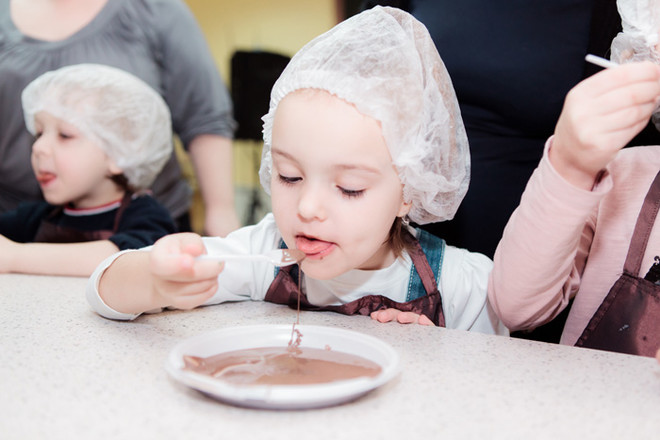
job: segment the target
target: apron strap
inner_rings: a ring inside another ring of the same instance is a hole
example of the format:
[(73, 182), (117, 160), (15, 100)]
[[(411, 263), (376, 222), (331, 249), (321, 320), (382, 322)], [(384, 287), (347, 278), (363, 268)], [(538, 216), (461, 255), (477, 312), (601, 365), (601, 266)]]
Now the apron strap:
[(119, 225), (122, 218), (124, 212), (130, 204), (133, 196), (133, 191), (126, 191), (123, 197), (115, 217), (114, 222), (113, 229), (112, 231), (114, 235), (119, 229)]
[(624, 272), (636, 277), (638, 276), (641, 267), (641, 263), (649, 240), (650, 234), (655, 222), (660, 205), (660, 171), (653, 181), (645, 198), (636, 223), (628, 252), (624, 266)]
[[(403, 239), (407, 244), (409, 249), (409, 254), (413, 264), (406, 301), (412, 300), (424, 295), (439, 291), (436, 280), (441, 266), (444, 253), (444, 242), (440, 239), (421, 229), (417, 229), (417, 235), (416, 239), (409, 231), (404, 230)], [(422, 286), (425, 293), (420, 295)], [(439, 249), (435, 241), (440, 241)], [(428, 253), (423, 250), (427, 249)]]

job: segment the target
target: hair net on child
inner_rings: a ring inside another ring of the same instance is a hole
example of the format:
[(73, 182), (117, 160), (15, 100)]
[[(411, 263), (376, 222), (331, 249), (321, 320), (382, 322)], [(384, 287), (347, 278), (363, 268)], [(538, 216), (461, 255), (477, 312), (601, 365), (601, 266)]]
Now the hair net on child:
[[(616, 62), (621, 63), (650, 60), (660, 64), (660, 53), (656, 47), (660, 40), (660, 0), (617, 0), (617, 7), (622, 20), (622, 31), (613, 39), (611, 47), (611, 59)], [(657, 107), (652, 116), (652, 120), (656, 128), (660, 131), (660, 107)]]
[(99, 145), (122, 171), (132, 189), (145, 189), (151, 184), (172, 153), (171, 115), (168, 108), (161, 96), (142, 80), (122, 70), (108, 66), (92, 64), (79, 64), (65, 67), (43, 74), (29, 84), (22, 93), (22, 101), (26, 125), (29, 132), (35, 134), (35, 114), (44, 111), (74, 126), (86, 136)]
[(617, 0), (617, 7), (622, 20), (622, 32), (615, 37), (611, 46), (611, 59), (616, 62), (621, 63), (635, 61), (651, 60), (660, 63), (660, 55), (655, 47), (660, 41), (659, 31), (660, 27), (660, 0)]
[(269, 193), (272, 163), (271, 151), (272, 123), (278, 104), (288, 93), (307, 88), (322, 89), (356, 106), (358, 111), (380, 122), (384, 138), (403, 185), (404, 200), (413, 203), (409, 216), (412, 221), (421, 224), (452, 219), (467, 190), (469, 182), (470, 160), (467, 139), (451, 80), (426, 28), (409, 14), (396, 8), (375, 7), (348, 19), (308, 43), (291, 60), (272, 88), (269, 111), (264, 117), (264, 145), (260, 172), (261, 184)]

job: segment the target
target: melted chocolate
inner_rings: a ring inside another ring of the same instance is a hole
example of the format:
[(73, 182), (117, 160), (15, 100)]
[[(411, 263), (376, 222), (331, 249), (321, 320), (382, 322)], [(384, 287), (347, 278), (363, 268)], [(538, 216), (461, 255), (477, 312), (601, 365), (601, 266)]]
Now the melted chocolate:
[(298, 303), (296, 319), (292, 327), (291, 337), (287, 347), (265, 347), (231, 351), (204, 358), (184, 355), (184, 369), (203, 374), (238, 385), (304, 385), (325, 383), (362, 377), (376, 377), (383, 369), (376, 363), (356, 355), (333, 351), (327, 345), (325, 349), (300, 347), (303, 335), (295, 326), (299, 324), (300, 312), (300, 298), (302, 274), (300, 273), (298, 280)]
[(278, 347), (263, 347), (228, 352), (204, 358), (192, 356), (184, 356), (185, 369), (220, 379), (233, 384), (246, 385), (300, 385), (317, 384), (363, 377), (374, 377), (382, 371), (379, 365), (360, 356), (324, 349), (301, 347), (290, 348)]

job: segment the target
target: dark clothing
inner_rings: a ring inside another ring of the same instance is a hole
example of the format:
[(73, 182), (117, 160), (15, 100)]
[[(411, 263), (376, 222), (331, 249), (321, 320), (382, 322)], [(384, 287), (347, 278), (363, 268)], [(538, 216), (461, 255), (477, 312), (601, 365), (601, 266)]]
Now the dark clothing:
[[(449, 244), (485, 254), (492, 258), (506, 223), (519, 202), (526, 183), (541, 158), (545, 141), (553, 132), (567, 92), (584, 78), (587, 67), (584, 58), (590, 49), (597, 55), (607, 57), (607, 50), (620, 25), (620, 20), (604, 20), (604, 11), (616, 14), (615, 0), (460, 0), (411, 0), (410, 5), (413, 15), (426, 25), (452, 78), (469, 139), (472, 159), (470, 188), (453, 221), (423, 226), (427, 230), (446, 239)], [(599, 11), (600, 28), (591, 33), (591, 24), (595, 11)], [(598, 40), (599, 44), (590, 43), (590, 38)]]
[[(129, 249), (136, 249), (153, 244), (156, 240), (165, 235), (176, 232), (176, 228), (167, 210), (150, 196), (146, 195), (134, 196), (119, 218), (119, 222), (115, 224), (119, 208), (118, 204), (106, 210), (100, 210), (92, 212), (78, 212), (51, 205), (46, 202), (27, 202), (20, 205), (17, 209), (0, 215), (0, 234), (11, 240), (22, 243), (34, 242), (37, 235), (42, 225), (42, 221), (50, 223), (53, 227), (62, 230), (74, 230), (81, 231), (82, 235), (92, 236), (94, 231), (116, 231), (106, 239), (114, 243), (120, 250)], [(67, 234), (66, 242), (76, 242), (72, 235)], [(62, 242), (54, 238), (49, 238), (46, 242)]]
[(635, 227), (621, 276), (616, 281), (578, 340), (576, 346), (654, 357), (660, 346), (660, 279), (654, 271), (650, 271), (643, 280), (636, 275), (640, 273), (642, 260), (646, 251), (651, 231), (655, 223), (660, 205), (660, 171), (656, 176), (646, 196)]

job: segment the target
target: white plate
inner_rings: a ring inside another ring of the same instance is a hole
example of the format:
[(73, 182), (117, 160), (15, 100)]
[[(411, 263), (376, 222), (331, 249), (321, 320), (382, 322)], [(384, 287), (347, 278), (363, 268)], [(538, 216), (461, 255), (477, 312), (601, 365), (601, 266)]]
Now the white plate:
[(399, 368), (399, 358), (397, 352), (388, 344), (372, 336), (343, 329), (321, 326), (295, 326), (302, 334), (301, 347), (319, 348), (323, 349), (327, 346), (336, 351), (361, 356), (377, 363), (383, 369), (376, 377), (365, 377), (322, 384), (304, 385), (253, 385), (247, 386), (233, 385), (202, 374), (184, 370), (183, 355), (206, 357), (229, 351), (263, 347), (286, 347), (291, 337), (292, 325), (258, 325), (227, 328), (202, 334), (185, 340), (175, 346), (171, 351), (166, 363), (166, 369), (173, 378), (191, 387), (222, 401), (241, 406), (274, 409), (297, 409), (323, 407), (337, 404), (352, 400), (382, 385), (397, 375)]

